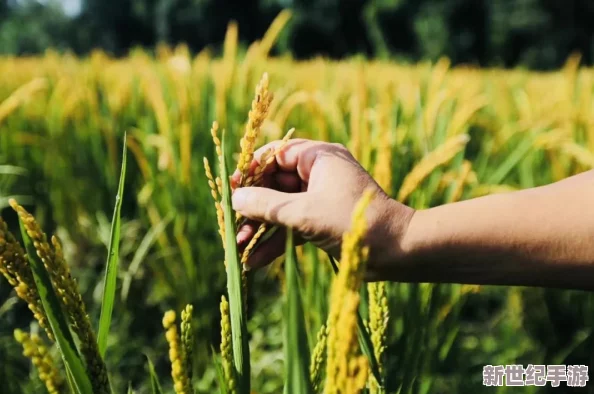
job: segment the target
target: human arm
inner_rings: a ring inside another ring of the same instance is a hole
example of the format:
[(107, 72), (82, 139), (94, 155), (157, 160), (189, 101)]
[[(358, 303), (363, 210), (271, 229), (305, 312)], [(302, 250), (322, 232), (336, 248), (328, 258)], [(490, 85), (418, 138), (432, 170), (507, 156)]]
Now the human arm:
[(594, 290), (594, 171), (589, 171), (552, 184), (520, 191), (477, 198), (415, 212), (400, 243), (401, 252), (394, 254), (401, 257), (385, 265), (380, 275), (392, 280), (531, 286), (587, 290)]
[[(366, 240), (370, 247), (368, 279), (409, 282), (458, 283), (537, 286), (576, 289), (594, 289), (594, 240), (594, 209), (590, 203), (594, 197), (594, 172), (590, 171), (550, 185), (511, 193), (488, 196), (418, 211), (387, 197), (343, 146), (306, 140), (291, 141), (267, 172), (268, 188), (245, 188), (234, 193), (234, 208), (247, 218), (293, 227), (304, 241), (308, 240), (339, 257), (341, 235), (348, 229), (350, 216), (354, 205), (365, 189), (372, 188), (378, 192), (368, 211), (370, 230)], [(282, 253), (284, 246), (280, 232), (259, 248), (247, 264), (256, 267), (267, 264)], [(248, 224), (239, 231), (238, 243), (245, 245), (256, 230)], [(264, 150), (271, 146), (267, 146), (255, 153), (256, 162)]]

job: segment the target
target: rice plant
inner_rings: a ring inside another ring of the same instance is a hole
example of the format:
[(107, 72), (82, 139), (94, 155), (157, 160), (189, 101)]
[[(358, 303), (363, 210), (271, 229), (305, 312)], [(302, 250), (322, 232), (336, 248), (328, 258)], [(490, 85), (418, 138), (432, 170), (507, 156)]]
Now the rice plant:
[[(242, 221), (231, 209), (226, 173), (245, 169), (255, 148), (271, 140), (297, 136), (344, 143), (391, 197), (419, 209), (490, 194), (546, 184), (594, 167), (593, 69), (580, 67), (579, 57), (570, 57), (564, 68), (550, 73), (451, 66), (448, 60), (406, 66), (387, 61), (272, 58), (268, 55), (290, 14), (284, 12), (260, 41), (242, 47), (236, 23), (229, 24), (225, 44), (193, 55), (185, 46), (156, 48), (155, 53), (138, 49), (117, 60), (98, 50), (85, 59), (50, 51), (39, 57), (0, 57), (0, 88), (0, 207), (3, 217), (0, 298), (0, 378), (7, 393), (69, 390), (160, 392), (316, 392), (363, 389), (373, 393), (485, 392), (479, 367), (486, 364), (513, 364), (519, 361), (591, 364), (592, 297), (588, 294), (531, 289), (393, 283), (363, 284), (349, 290), (349, 314), (337, 313), (332, 296), (346, 271), (313, 246), (288, 247), (284, 257), (264, 270), (244, 272), (245, 256), (278, 229), (263, 222), (248, 249), (240, 254), (231, 240)], [(263, 167), (243, 176), (241, 188), (259, 184)], [(335, 367), (338, 352), (351, 362), (352, 368)], [(336, 334), (333, 321), (357, 330)], [(339, 334), (349, 341), (346, 349), (338, 349), (335, 340)], [(127, 152), (126, 177), (121, 176), (122, 151)], [(264, 166), (279, 152), (268, 152)]]

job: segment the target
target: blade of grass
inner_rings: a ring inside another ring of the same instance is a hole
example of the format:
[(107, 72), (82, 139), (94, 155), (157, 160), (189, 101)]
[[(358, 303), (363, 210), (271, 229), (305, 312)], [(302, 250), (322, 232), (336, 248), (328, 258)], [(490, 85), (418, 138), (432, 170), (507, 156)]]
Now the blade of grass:
[[(368, 359), (370, 366), (371, 371), (379, 385), (383, 387), (384, 383), (380, 373), (379, 364), (375, 356), (373, 349), (373, 344), (370, 335), (366, 329), (360, 312), (358, 310), (357, 316), (358, 334), (358, 338), (361, 349)], [(329, 254), (327, 254), (330, 261), (335, 274), (337, 274), (339, 269), (335, 259)]]
[(148, 356), (146, 356), (149, 368), (149, 371), (151, 382), (152, 393), (155, 394), (163, 394), (163, 393), (157, 374), (156, 374), (154, 366), (151, 360)]
[(11, 297), (7, 298), (5, 302), (0, 306), (0, 318), (6, 313), (11, 310), (14, 305), (18, 303), (18, 299), (15, 295)]
[(227, 158), (228, 157), (226, 137), (226, 132), (223, 130), (222, 137), (222, 184), (223, 193), (222, 198), (222, 207), (224, 212), (225, 232), (225, 258), (227, 266), (227, 285), (229, 300), (230, 315), (232, 334), (232, 342), (234, 361), (238, 383), (238, 389), (241, 394), (246, 394), (250, 393), (250, 379), (249, 346), (247, 335), (247, 327), (245, 313), (242, 300), (242, 267), (239, 258), (236, 240), (235, 222), (231, 202), (231, 190), (229, 180), (229, 174)]
[(487, 184), (499, 184), (503, 182), (508, 175), (514, 168), (534, 147), (534, 137), (528, 137), (516, 145), (515, 149), (507, 155), (504, 161), (500, 164), (496, 170), (494, 170), (486, 181)]
[(98, 343), (100, 355), (104, 357), (107, 347), (107, 339), (111, 322), (112, 315), (115, 297), (119, 255), (120, 230), (121, 224), (120, 217), (124, 188), (126, 169), (126, 135), (124, 135), (123, 152), (121, 170), (117, 196), (113, 216), (107, 262), (106, 267), (101, 310), (98, 333)]
[(220, 392), (222, 394), (229, 394), (229, 389), (226, 381), (224, 375), (222, 366), (220, 361), (216, 355), (215, 349), (211, 346), (213, 362), (215, 367), (215, 369), (217, 376), (217, 380), (219, 384)]
[(20, 228), (23, 240), (34, 279), (42, 304), (47, 316), (48, 321), (66, 367), (71, 373), (72, 380), (79, 394), (92, 394), (92, 390), (90, 380), (81, 357), (76, 346), (65, 315), (63, 314), (59, 300), (54, 291), (48, 274), (41, 260), (38, 256), (32, 241), (28, 235), (21, 220), (19, 220)]
[(310, 381), (309, 368), (310, 355), (305, 324), (304, 311), (300, 291), (295, 249), (293, 238), (293, 233), (291, 229), (287, 229), (285, 271), (286, 275), (287, 291), (285, 306), (285, 341), (284, 345), (285, 355), (285, 359), (286, 383), (285, 390), (290, 393), (312, 393), (313, 389)]
[(75, 394), (79, 393), (78, 389), (77, 389), (76, 385), (73, 380), (72, 374), (69, 369), (67, 365), (65, 368), (68, 385), (72, 393)]
[(23, 175), (27, 174), (27, 170), (24, 168), (11, 165), (0, 165), (0, 175)]

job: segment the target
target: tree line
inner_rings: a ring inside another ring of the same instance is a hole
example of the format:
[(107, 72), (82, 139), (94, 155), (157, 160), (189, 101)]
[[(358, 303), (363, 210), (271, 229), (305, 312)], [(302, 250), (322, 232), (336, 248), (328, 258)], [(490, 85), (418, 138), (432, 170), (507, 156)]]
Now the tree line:
[(229, 20), (238, 22), (240, 40), (245, 44), (261, 37), (276, 15), (284, 8), (292, 9), (293, 16), (275, 48), (276, 53), (290, 53), (294, 58), (302, 59), (320, 55), (335, 59), (358, 55), (369, 57), (398, 59), (404, 61), (434, 60), (447, 55), (454, 64), (509, 67), (520, 66), (543, 70), (560, 67), (572, 52), (580, 52), (584, 63), (592, 64), (594, 47), (594, 2), (588, 0), (264, 0), (82, 0), (81, 12), (76, 15), (66, 15), (58, 0), (0, 0), (0, 53), (21, 55), (40, 53), (46, 49), (69, 50), (82, 55), (95, 48), (101, 48), (116, 56), (124, 55), (133, 47), (153, 48), (159, 42), (174, 44), (183, 42), (196, 52), (208, 46), (219, 51)]

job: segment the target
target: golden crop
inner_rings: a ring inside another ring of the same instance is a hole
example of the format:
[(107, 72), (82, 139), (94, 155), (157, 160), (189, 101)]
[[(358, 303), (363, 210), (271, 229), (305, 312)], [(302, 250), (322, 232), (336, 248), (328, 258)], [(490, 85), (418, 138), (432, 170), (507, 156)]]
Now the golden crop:
[[(226, 228), (221, 167), (224, 160), (221, 140), (224, 131), (234, 146), (227, 148), (244, 187), (258, 186), (265, 168), (280, 150), (265, 152), (263, 164), (248, 174), (254, 150), (265, 142), (296, 137), (343, 142), (390, 196), (418, 208), (546, 184), (594, 167), (594, 70), (579, 67), (579, 56), (571, 56), (563, 69), (550, 73), (451, 66), (446, 58), (434, 64), (401, 65), (393, 62), (355, 59), (336, 61), (318, 58), (305, 61), (268, 55), (289, 14), (282, 13), (262, 39), (243, 50), (238, 42), (237, 25), (230, 24), (220, 57), (211, 48), (194, 55), (184, 46), (159, 46), (154, 55), (137, 49), (117, 60), (98, 50), (85, 58), (48, 51), (43, 57), (0, 57), (0, 160), (30, 169), (48, 184), (47, 200), (56, 221), (81, 238), (90, 232), (88, 225), (97, 212), (105, 211), (105, 200), (115, 195), (121, 138), (127, 132), (127, 146), (138, 172), (131, 174), (132, 196), (144, 227), (154, 229), (171, 225), (154, 235), (156, 250), (176, 250), (175, 259), (152, 266), (152, 274), (180, 306), (198, 298), (194, 328), (191, 306), (183, 312), (179, 330), (172, 310), (163, 319), (176, 393), (191, 392), (192, 360), (207, 352), (210, 345), (190, 331), (208, 328), (214, 317), (221, 317), (221, 366), (229, 392), (241, 392), (243, 385), (232, 330), (234, 310), (247, 311), (247, 272), (241, 272), (241, 309), (235, 296), (220, 297), (217, 279), (224, 276), (228, 262), (210, 240), (221, 239), (225, 249)], [(365, 230), (363, 201), (353, 219), (353, 231), (345, 235), (344, 271), (326, 284), (327, 294), (318, 293), (321, 260), (318, 254), (299, 250), (308, 304), (304, 319), (313, 338), (307, 372), (315, 390), (327, 392), (357, 392), (366, 385), (375, 393), (382, 392), (358, 346), (356, 332), (366, 248), (359, 244)], [(392, 304), (403, 294), (429, 328), (417, 337), (417, 345), (455, 311), (455, 305), (477, 289), (454, 287), (431, 308), (432, 284), (390, 294), (385, 283), (367, 285), (369, 311), (365, 322), (381, 372), (385, 373), (386, 346), (391, 332), (399, 339), (407, 323), (392, 313)], [(107, 371), (96, 345), (92, 325), (56, 237), (49, 242), (32, 217), (23, 208), (12, 203), (24, 221), (63, 304), (68, 306), (70, 326), (82, 342), (83, 354), (97, 392), (108, 392)], [(54, 341), (23, 250), (0, 219), (0, 270)], [(37, 353), (28, 350), (38, 337), (17, 334), (26, 351), (34, 357), (41, 377), (51, 392), (63, 385), (41, 346)], [(242, 262), (270, 228), (262, 222), (255, 238), (238, 261)], [(417, 372), (424, 367), (412, 350), (401, 367)], [(433, 340), (426, 353), (445, 351)], [(285, 280), (283, 271), (274, 265), (269, 273)], [(195, 337), (202, 354), (190, 348)], [(398, 320), (398, 331), (388, 328)]]

